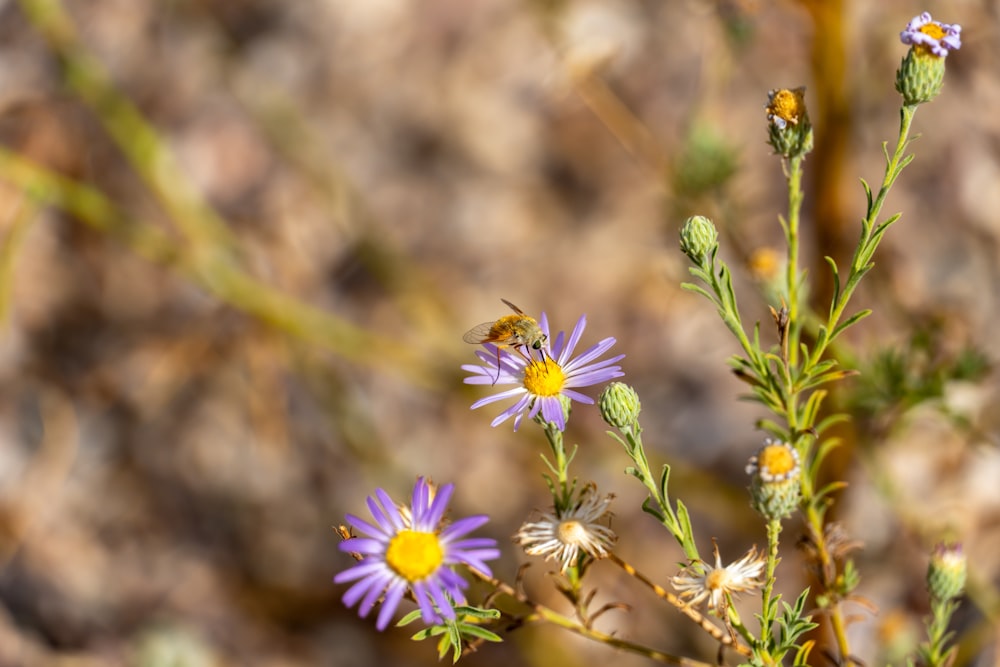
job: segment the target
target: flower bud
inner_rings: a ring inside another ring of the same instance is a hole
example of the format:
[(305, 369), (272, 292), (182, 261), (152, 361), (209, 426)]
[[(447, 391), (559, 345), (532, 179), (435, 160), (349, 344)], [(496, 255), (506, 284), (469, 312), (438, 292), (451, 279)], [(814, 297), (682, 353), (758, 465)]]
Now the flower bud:
[(787, 158), (804, 155), (813, 149), (813, 132), (805, 104), (805, 87), (799, 87), (794, 89), (778, 89), (769, 91), (768, 96), (767, 112), (769, 143), (777, 153)]
[(751, 487), (752, 507), (769, 521), (787, 518), (798, 506), (801, 494), (800, 483), (801, 471), (798, 452), (789, 444), (768, 439), (760, 450), (750, 460), (745, 471), (752, 476)]
[(945, 58), (951, 50), (958, 50), (961, 46), (961, 26), (932, 21), (930, 13), (925, 12), (910, 21), (905, 30), (900, 33), (900, 38), (903, 43), (911, 46), (897, 71), (896, 80), (896, 89), (904, 97), (904, 104), (909, 106), (929, 102), (941, 92), (945, 70)]
[(680, 234), (680, 248), (692, 262), (700, 266), (705, 260), (718, 246), (718, 233), (711, 220), (703, 216), (692, 216), (687, 219), (682, 227)]
[(964, 590), (967, 574), (967, 562), (961, 546), (957, 544), (953, 545), (938, 544), (932, 555), (927, 574), (927, 587), (933, 599), (945, 601), (958, 597)]
[(599, 398), (599, 406), (602, 417), (610, 426), (620, 429), (636, 425), (641, 408), (639, 397), (633, 388), (626, 384), (619, 382), (613, 382), (606, 387)]

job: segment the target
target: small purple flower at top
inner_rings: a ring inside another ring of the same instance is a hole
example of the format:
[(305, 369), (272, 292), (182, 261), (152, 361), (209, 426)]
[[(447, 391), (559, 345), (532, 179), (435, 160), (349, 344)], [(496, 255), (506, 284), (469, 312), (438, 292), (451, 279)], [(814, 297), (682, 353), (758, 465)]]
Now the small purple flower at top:
[(384, 630), (408, 589), (419, 606), (423, 620), (430, 625), (455, 618), (454, 605), (466, 603), (463, 591), (469, 584), (453, 570), (453, 565), (464, 564), (491, 576), (487, 562), (500, 556), (495, 539), (464, 537), (487, 522), (488, 516), (476, 515), (449, 524), (442, 520), (455, 486), (448, 484), (437, 489), (420, 477), (414, 488), (410, 507), (396, 505), (384, 490), (376, 489), (375, 496), (367, 498), (367, 505), (375, 520), (374, 524), (349, 513), (346, 517), (348, 524), (369, 537), (353, 537), (340, 543), (340, 550), (362, 554), (361, 560), (334, 578), (335, 583), (355, 582), (342, 597), (348, 608), (358, 603), (359, 616), (365, 617), (384, 594), (376, 625), (378, 630)]
[(560, 431), (565, 430), (566, 422), (563, 405), (563, 398), (592, 405), (595, 400), (573, 389), (605, 383), (623, 375), (620, 366), (613, 365), (625, 356), (619, 355), (603, 360), (597, 360), (615, 344), (616, 339), (612, 337), (605, 338), (573, 359), (572, 355), (586, 327), (586, 316), (581, 316), (568, 339), (563, 331), (554, 340), (550, 337), (547, 317), (543, 312), (539, 323), (542, 330), (552, 343), (549, 349), (542, 348), (541, 360), (518, 354), (511, 354), (490, 344), (476, 353), (483, 365), (463, 364), (462, 369), (474, 374), (464, 380), (467, 384), (511, 385), (517, 386), (479, 400), (472, 404), (472, 409), (509, 398), (517, 398), (516, 402), (492, 421), (494, 427), (514, 416), (514, 430), (518, 429), (524, 417), (533, 418), (540, 413), (545, 422), (554, 423)]
[(923, 12), (908, 23), (905, 30), (900, 33), (900, 38), (903, 43), (939, 57), (946, 57), (951, 50), (958, 50), (961, 46), (961, 26), (957, 24), (947, 24), (933, 21), (930, 12)]

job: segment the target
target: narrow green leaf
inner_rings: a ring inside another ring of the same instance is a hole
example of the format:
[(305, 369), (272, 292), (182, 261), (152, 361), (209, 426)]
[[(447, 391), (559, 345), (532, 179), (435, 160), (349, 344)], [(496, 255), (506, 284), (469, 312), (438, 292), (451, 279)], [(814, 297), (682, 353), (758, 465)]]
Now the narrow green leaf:
[(814, 424), (820, 409), (821, 405), (827, 394), (826, 390), (817, 390), (810, 395), (803, 409), (803, 417), (802, 422), (805, 424)]
[(842, 444), (841, 438), (827, 438), (821, 442), (817, 448), (815, 455), (811, 463), (809, 472), (811, 477), (815, 478), (818, 472), (820, 465), (829, 453)]
[(396, 627), (402, 627), (407, 625), (413, 622), (419, 618), (421, 618), (422, 613), (420, 609), (416, 609), (408, 613), (396, 623)]
[(689, 514), (688, 510), (682, 501), (678, 499), (676, 502), (676, 511), (679, 523), (680, 532), (684, 542), (693, 544), (694, 536)]
[(664, 464), (662, 470), (659, 482), (659, 489), (662, 499), (666, 500), (669, 497), (668, 492), (668, 486), (671, 469), (668, 464)]
[(487, 629), (480, 626), (462, 624), (462, 631), (464, 635), (477, 638), (496, 643), (502, 643), (503, 639), (495, 633)]
[[(833, 296), (831, 302), (835, 304), (839, 301), (841, 287), (839, 271), (838, 267), (834, 259), (829, 256), (825, 256), (824, 260), (830, 265), (834, 281), (834, 287)], [(869, 207), (870, 205), (870, 191), (868, 191), (869, 201)], [(867, 189), (867, 183), (866, 185), (866, 191)]]
[(839, 423), (850, 421), (850, 416), (844, 413), (836, 413), (828, 416), (815, 425), (815, 429), (817, 434), (821, 435), (831, 427)]
[(765, 431), (780, 441), (787, 442), (791, 439), (788, 430), (772, 420), (766, 419), (761, 419), (756, 422), (756, 427), (761, 430)]
[(487, 620), (495, 620), (501, 618), (501, 612), (496, 609), (489, 609), (463, 605), (453, 607), (457, 617), (470, 616), (478, 619)]
[(831, 337), (831, 340), (836, 339), (843, 331), (872, 314), (872, 309), (865, 309), (856, 313), (840, 324), (834, 331)]
[(710, 293), (700, 286), (690, 283), (682, 283), (681, 288), (687, 291), (698, 293), (714, 303), (718, 305), (718, 302), (715, 296)]
[(870, 186), (864, 178), (861, 178), (861, 183), (865, 192), (867, 201), (867, 211), (871, 212), (872, 207), (873, 203), (872, 191)]

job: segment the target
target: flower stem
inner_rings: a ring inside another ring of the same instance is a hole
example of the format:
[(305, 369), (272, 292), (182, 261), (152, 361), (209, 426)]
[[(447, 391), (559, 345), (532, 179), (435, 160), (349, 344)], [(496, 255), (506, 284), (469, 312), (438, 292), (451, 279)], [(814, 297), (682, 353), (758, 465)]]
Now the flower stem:
[(682, 613), (693, 621), (720, 643), (729, 647), (744, 656), (750, 656), (752, 651), (747, 647), (733, 642), (732, 638), (715, 625), (710, 622), (707, 617), (696, 610), (676, 595), (666, 590), (639, 572), (632, 566), (611, 552), (607, 558), (628, 574), (648, 587), (659, 597), (675, 607)]
[(776, 566), (780, 560), (779, 555), (779, 538), (782, 527), (780, 519), (768, 520), (767, 528), (768, 546), (766, 569), (762, 600), (761, 627), (760, 640), (766, 644), (770, 643), (772, 624), (776, 615), (776, 605), (777, 601), (773, 596)]
[[(470, 566), (469, 571), (477, 578), (493, 586), (495, 590), (531, 608), (534, 618), (540, 619), (574, 633), (600, 643), (628, 652), (640, 655), (659, 663), (677, 665), (681, 667), (712, 667), (711, 664), (658, 651), (649, 647), (600, 632), (534, 601), (518, 590)], [(532, 617), (524, 620), (531, 621)]]
[(784, 345), (786, 364), (792, 367), (796, 365), (798, 356), (798, 333), (801, 328), (799, 318), (799, 272), (798, 268), (800, 211), (804, 195), (801, 188), (803, 155), (793, 155), (785, 168), (788, 187), (788, 198), (789, 202), (788, 217), (783, 226), (786, 236), (787, 253), (786, 286), (788, 301), (788, 331), (783, 341)]

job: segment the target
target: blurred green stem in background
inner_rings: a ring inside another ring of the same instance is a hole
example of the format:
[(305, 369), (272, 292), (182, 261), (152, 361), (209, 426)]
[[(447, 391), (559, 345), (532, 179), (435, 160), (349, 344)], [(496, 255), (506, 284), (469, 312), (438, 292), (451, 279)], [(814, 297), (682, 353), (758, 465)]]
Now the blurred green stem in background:
[(386, 338), (377, 336), (330, 313), (304, 303), (252, 277), (235, 265), (231, 258), (212, 253), (183, 252), (167, 234), (153, 226), (132, 220), (96, 189), (45, 169), (0, 146), (0, 178), (28, 194), (32, 198), (65, 211), (97, 230), (117, 237), (138, 254), (152, 261), (172, 267), (202, 286), (206, 291), (232, 306), (267, 323), (299, 340), (324, 347), (354, 362), (391, 370), (424, 387), (434, 381), (432, 370), (411, 348)]
[(44, 203), (57, 206), (100, 231), (115, 234), (138, 253), (151, 260), (177, 268), (217, 298), (301, 340), (321, 345), (352, 361), (394, 370), (414, 383), (425, 386), (434, 383), (432, 368), (411, 349), (384, 337), (379, 337), (334, 315), (301, 302), (248, 275), (238, 264), (238, 250), (224, 220), (205, 202), (153, 128), (129, 100), (116, 90), (104, 68), (81, 46), (72, 21), (58, 0), (22, 0), (20, 5), (62, 64), (67, 85), (89, 106), (182, 233), (186, 242), (181, 245), (151, 225), (135, 223), (93, 187), (58, 175), (24, 159), (9, 150), (0, 149), (0, 177)]

